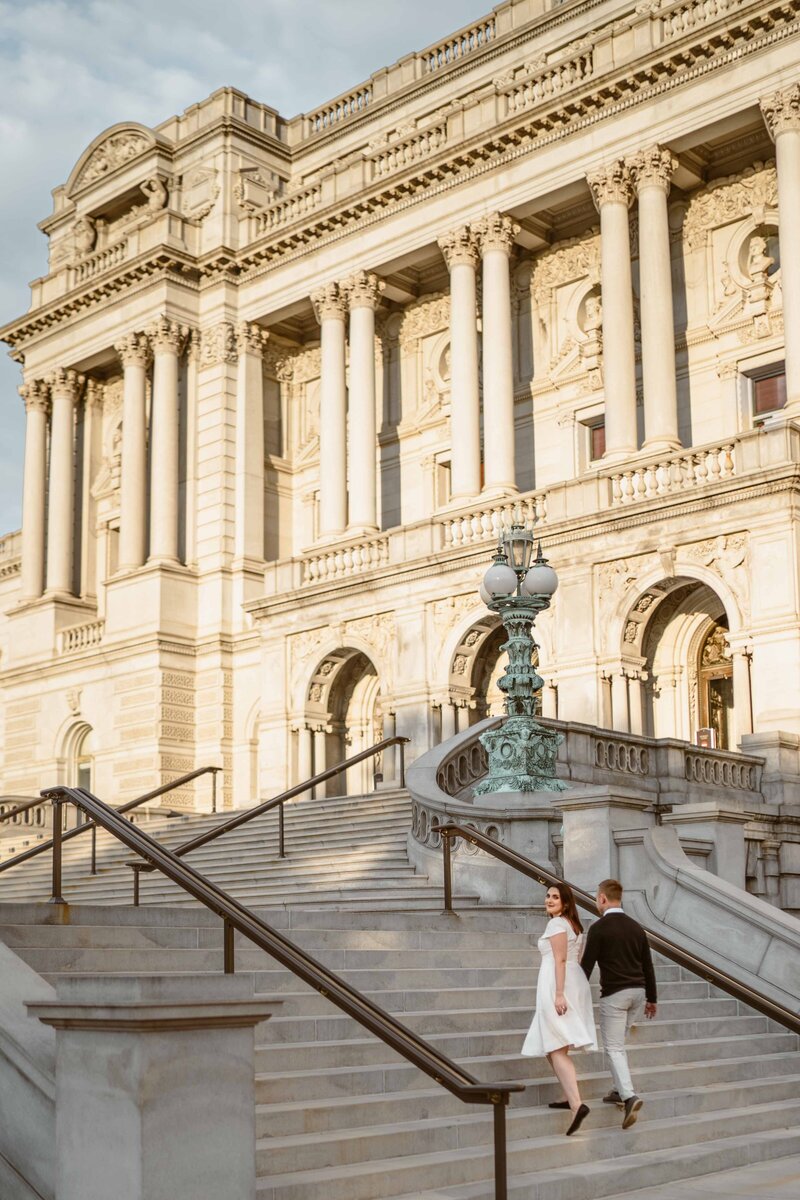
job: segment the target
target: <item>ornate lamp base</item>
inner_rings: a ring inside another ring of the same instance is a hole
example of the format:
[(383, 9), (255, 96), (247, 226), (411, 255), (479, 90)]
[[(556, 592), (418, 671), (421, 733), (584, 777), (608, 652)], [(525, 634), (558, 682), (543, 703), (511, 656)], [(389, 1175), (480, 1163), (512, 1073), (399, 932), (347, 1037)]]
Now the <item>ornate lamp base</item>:
[(555, 776), (556, 751), (563, 739), (562, 735), (542, 727), (532, 716), (516, 715), (508, 717), (500, 728), (488, 731), (479, 737), (488, 757), (488, 776), (474, 788), (474, 795), (502, 792), (566, 791), (567, 785)]

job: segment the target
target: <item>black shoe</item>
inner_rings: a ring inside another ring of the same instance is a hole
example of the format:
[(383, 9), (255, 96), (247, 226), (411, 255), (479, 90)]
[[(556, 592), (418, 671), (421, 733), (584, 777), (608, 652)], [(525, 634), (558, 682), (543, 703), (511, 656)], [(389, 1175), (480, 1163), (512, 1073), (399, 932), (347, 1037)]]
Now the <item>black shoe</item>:
[(551, 1102), (547, 1105), (551, 1109), (557, 1109), (561, 1110), (565, 1109), (569, 1109), (570, 1106), (567, 1100)]
[(575, 1114), (572, 1122), (566, 1132), (566, 1136), (570, 1136), (578, 1131), (585, 1118), (589, 1115), (590, 1111), (589, 1107), (585, 1104), (581, 1104)]
[(602, 1098), (602, 1103), (613, 1104), (623, 1108), (624, 1103), (616, 1089), (613, 1089)]
[(642, 1108), (643, 1102), (638, 1096), (634, 1095), (625, 1100), (624, 1105), (624, 1111), (625, 1113), (622, 1124), (623, 1129), (630, 1128), (637, 1120), (639, 1110)]

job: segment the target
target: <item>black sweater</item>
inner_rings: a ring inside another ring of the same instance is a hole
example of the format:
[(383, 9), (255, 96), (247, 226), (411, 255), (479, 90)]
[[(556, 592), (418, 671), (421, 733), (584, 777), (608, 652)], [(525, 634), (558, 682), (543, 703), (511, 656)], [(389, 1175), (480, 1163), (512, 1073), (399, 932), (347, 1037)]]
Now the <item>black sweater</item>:
[(644, 988), (647, 1002), (655, 1004), (657, 1000), (656, 980), (649, 945), (644, 930), (636, 921), (622, 912), (613, 912), (599, 918), (589, 929), (581, 961), (581, 965), (587, 977), (591, 976), (595, 963), (600, 965), (601, 996), (605, 997), (628, 988)]

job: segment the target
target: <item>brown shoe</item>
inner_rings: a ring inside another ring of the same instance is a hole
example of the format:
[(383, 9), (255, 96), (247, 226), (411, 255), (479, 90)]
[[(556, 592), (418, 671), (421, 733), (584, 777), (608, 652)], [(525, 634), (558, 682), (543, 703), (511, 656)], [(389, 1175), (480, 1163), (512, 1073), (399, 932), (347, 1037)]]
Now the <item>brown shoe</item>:
[(628, 1129), (637, 1121), (638, 1114), (642, 1107), (643, 1102), (638, 1096), (634, 1095), (625, 1100), (624, 1105), (624, 1116), (622, 1124), (622, 1129)]
[(570, 1136), (577, 1132), (584, 1120), (590, 1113), (589, 1107), (585, 1104), (581, 1104), (575, 1114), (572, 1122), (566, 1132), (566, 1136)]

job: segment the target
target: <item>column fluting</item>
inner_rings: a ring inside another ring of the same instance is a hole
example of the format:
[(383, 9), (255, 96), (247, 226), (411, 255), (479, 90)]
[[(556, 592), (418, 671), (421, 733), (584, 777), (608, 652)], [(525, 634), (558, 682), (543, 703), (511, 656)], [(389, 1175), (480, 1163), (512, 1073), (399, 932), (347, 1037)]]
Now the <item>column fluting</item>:
[(144, 333), (134, 332), (122, 339), (115, 347), (122, 363), (124, 371), (120, 506), (119, 570), (123, 571), (137, 569), (146, 561), (147, 467), (146, 394), (146, 374), (150, 353), (148, 338)]
[(800, 84), (795, 83), (761, 99), (760, 104), (765, 122), (776, 147), (778, 211), (786, 384), (786, 410), (795, 417), (800, 409)]
[(638, 195), (640, 296), (645, 439), (643, 449), (653, 451), (670, 451), (679, 447), (672, 281), (667, 199), (677, 161), (669, 149), (654, 145), (635, 154), (627, 164)]
[(484, 491), (500, 494), (516, 491), (515, 462), (514, 395), (510, 277), (510, 260), (513, 250), (515, 233), (520, 229), (507, 215), (492, 213), (471, 227), (477, 237), (482, 261), (482, 320), (484, 455)]
[(332, 283), (311, 296), (315, 314), (321, 328), (320, 445), (320, 514), (319, 531), (322, 538), (336, 537), (344, 532), (347, 526), (347, 454), (346, 449), (347, 423), (346, 367), (345, 332), (346, 298), (338, 284)]
[(19, 388), (26, 410), (26, 425), (24, 459), (21, 547), (21, 590), (24, 601), (42, 597), (45, 585), (45, 535), (47, 476), (47, 446), (48, 418), (50, 410), (49, 389), (43, 380), (34, 380)]
[(450, 273), (451, 403), (451, 488), (453, 500), (468, 499), (479, 495), (481, 484), (479, 372), (478, 367), (478, 341), (476, 311), (476, 268), (478, 260), (477, 243), (468, 226), (462, 226), (440, 238), (439, 243)]
[(377, 515), (376, 440), (375, 313), (386, 284), (374, 274), (360, 272), (343, 285), (349, 307), (350, 362), (348, 463), (349, 467), (349, 527), (354, 531), (375, 531), (378, 526)]
[(635, 453), (637, 446), (634, 323), (628, 212), (632, 196), (630, 175), (623, 161), (617, 161), (587, 177), (594, 202), (600, 214), (601, 234), (601, 277), (606, 460), (619, 461)]
[(151, 419), (150, 560), (178, 562), (179, 460), (179, 358), (186, 331), (174, 322), (162, 317), (148, 332), (153, 352), (153, 390)]
[(268, 334), (259, 324), (242, 322), (237, 328), (238, 369), (237, 376), (235, 551), (237, 560), (262, 560), (265, 554), (264, 487), (264, 463), (265, 459), (264, 420), (263, 354)]
[(83, 376), (70, 369), (58, 369), (48, 379), (51, 398), (51, 433), (49, 478), (47, 541), (47, 592), (53, 594), (70, 594), (73, 590), (73, 563), (75, 532), (75, 410), (84, 380)]

